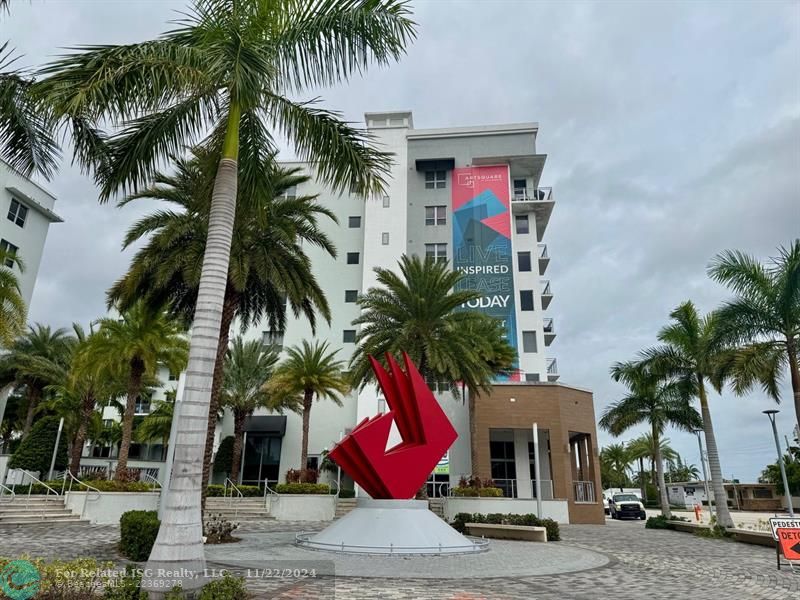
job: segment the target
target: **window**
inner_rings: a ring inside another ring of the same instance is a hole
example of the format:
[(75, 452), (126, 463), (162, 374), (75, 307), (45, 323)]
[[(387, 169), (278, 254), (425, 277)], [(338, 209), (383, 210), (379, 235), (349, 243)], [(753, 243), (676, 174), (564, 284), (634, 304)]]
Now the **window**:
[(383, 208), (389, 208), (390, 206), (390, 198), (388, 195), (384, 195), (386, 196), (383, 196)]
[(522, 331), (523, 345), (523, 352), (528, 353), (536, 353), (538, 350), (537, 346), (537, 342), (536, 331)]
[(361, 217), (359, 216), (350, 216), (348, 220), (349, 228), (359, 228), (361, 225)]
[(382, 235), (382, 245), (389, 245), (389, 232), (383, 232)]
[(515, 226), (517, 234), (528, 234), (530, 230), (529, 226), (529, 222), (528, 215), (515, 215)]
[(538, 373), (526, 373), (525, 378), (526, 382), (538, 382), (540, 381), (540, 377)]
[(443, 243), (436, 243), (434, 244), (425, 244), (425, 250), (426, 258), (430, 258), (437, 262), (447, 262), (447, 244)]
[(520, 290), (520, 302), (522, 311), (534, 311), (534, 305), (533, 290)]
[(23, 205), (15, 199), (11, 199), (9, 210), (7, 218), (20, 227), (24, 227), (25, 222), (28, 211), (28, 207)]
[(11, 257), (15, 256), (20, 248), (4, 239), (0, 240), (0, 251), (7, 253), (9, 257), (5, 259), (5, 266), (12, 269), (14, 265), (14, 261)]
[(354, 343), (356, 338), (356, 331), (352, 329), (343, 330), (343, 343)]
[(491, 476), (497, 486), (504, 490), (504, 497), (516, 497), (516, 471), (514, 441), (500, 441), (491, 439), (492, 431), (490, 431), (490, 462)]
[(346, 260), (347, 264), (359, 264), (359, 261), (360, 257), (358, 252), (348, 252), (346, 256)]
[(290, 186), (285, 189), (282, 195), (283, 199), (292, 199), (296, 198), (297, 194), (297, 187), (295, 186)]
[(425, 189), (442, 189), (446, 187), (446, 170), (437, 170), (435, 171), (425, 171)]
[(169, 374), (169, 381), (175, 381), (179, 379), (179, 374), (172, 371), (170, 371)]
[(446, 225), (446, 205), (438, 205), (436, 206), (425, 206), (425, 226)]
[(357, 299), (358, 291), (356, 290), (345, 290), (345, 302), (348, 303), (355, 303)]
[(531, 263), (531, 252), (518, 252), (518, 268), (520, 272), (529, 272), (532, 270)]
[(527, 179), (513, 179), (514, 199), (523, 200), (527, 198)]
[(274, 332), (270, 330), (262, 331), (262, 346), (276, 346), (279, 350), (283, 348), (284, 337), (283, 333), (279, 332)]

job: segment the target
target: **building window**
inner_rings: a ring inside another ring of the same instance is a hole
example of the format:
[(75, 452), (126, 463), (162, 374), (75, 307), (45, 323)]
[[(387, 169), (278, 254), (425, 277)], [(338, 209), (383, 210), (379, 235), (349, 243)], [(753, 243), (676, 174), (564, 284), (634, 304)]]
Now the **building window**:
[(534, 353), (538, 352), (537, 343), (536, 331), (523, 331), (522, 334), (523, 348), (523, 352), (528, 353)]
[(297, 194), (297, 187), (295, 186), (291, 186), (286, 188), (281, 196), (285, 199), (292, 199), (296, 198)]
[(515, 215), (515, 226), (517, 234), (528, 234), (530, 230), (529, 223), (528, 215)]
[(447, 262), (447, 244), (443, 243), (436, 243), (434, 244), (425, 244), (425, 250), (426, 258), (429, 258), (437, 262)]
[(520, 290), (520, 302), (522, 311), (534, 311), (534, 299), (532, 290)]
[(538, 373), (526, 373), (525, 378), (526, 382), (538, 382), (540, 381), (540, 377)]
[(348, 330), (343, 330), (343, 343), (354, 343), (356, 339), (356, 330), (350, 329), (346, 329)]
[(531, 252), (518, 252), (518, 268), (520, 272), (530, 272), (532, 269), (531, 256)]
[(523, 200), (527, 199), (527, 179), (513, 179), (514, 197), (515, 200)]
[(8, 219), (20, 227), (24, 227), (25, 222), (28, 211), (28, 208), (15, 199), (11, 199), (10, 205), (7, 217)]
[(348, 220), (349, 228), (359, 228), (361, 225), (361, 217), (359, 216), (350, 216)]
[(383, 198), (383, 208), (389, 208), (390, 206), (390, 198), (388, 195), (384, 195)]
[(437, 170), (435, 171), (425, 171), (425, 189), (442, 189), (446, 187), (446, 170)]
[(497, 486), (504, 490), (504, 497), (516, 497), (516, 469), (514, 445), (514, 441), (500, 441), (491, 439), (492, 432), (490, 430), (490, 462), (491, 476)]
[(382, 245), (389, 245), (389, 232), (383, 232), (382, 235)]
[(425, 206), (425, 226), (446, 225), (446, 205), (438, 205), (436, 206)]
[(345, 302), (348, 303), (355, 303), (357, 299), (358, 291), (356, 290), (345, 290)]
[(169, 381), (177, 381), (179, 378), (179, 374), (172, 371), (170, 371), (169, 374)]
[(262, 331), (262, 345), (266, 347), (271, 346), (275, 346), (279, 350), (283, 348), (284, 337), (283, 333), (279, 332), (274, 332), (270, 330)]
[(19, 249), (19, 247), (11, 243), (4, 239), (0, 240), (0, 250), (8, 255), (4, 262), (5, 266), (9, 268), (13, 268), (14, 264), (14, 260), (10, 257), (15, 257)]
[(347, 264), (359, 264), (359, 261), (360, 257), (358, 252), (348, 252), (346, 256), (346, 260)]

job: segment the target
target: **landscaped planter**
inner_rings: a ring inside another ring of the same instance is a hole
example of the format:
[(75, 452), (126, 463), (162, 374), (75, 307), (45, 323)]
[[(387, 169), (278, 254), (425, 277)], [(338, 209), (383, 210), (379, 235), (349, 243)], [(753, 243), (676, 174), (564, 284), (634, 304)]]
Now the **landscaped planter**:
[(102, 492), (98, 495), (94, 492), (77, 492), (73, 491), (64, 495), (66, 508), (95, 524), (118, 524), (122, 513), (133, 510), (158, 510), (160, 492)]
[(669, 520), (668, 522), (673, 529), (679, 531), (693, 533), (697, 531), (704, 530), (708, 530), (711, 528), (707, 525), (699, 524), (686, 521)]
[(269, 512), (276, 520), (283, 521), (332, 521), (335, 514), (335, 496), (331, 495), (311, 494), (268, 494), (269, 504)]
[(759, 531), (735, 528), (727, 529), (728, 532), (733, 534), (735, 540), (739, 542), (764, 546), (774, 548), (776, 543), (770, 531)]
[(443, 504), (445, 517), (448, 521), (453, 521), (457, 513), (474, 513), (489, 514), (493, 513), (512, 514), (536, 514), (540, 519), (549, 518), (559, 523), (569, 523), (568, 504), (566, 500), (542, 500), (542, 515), (537, 515), (537, 499), (510, 498), (469, 497), (446, 497)]

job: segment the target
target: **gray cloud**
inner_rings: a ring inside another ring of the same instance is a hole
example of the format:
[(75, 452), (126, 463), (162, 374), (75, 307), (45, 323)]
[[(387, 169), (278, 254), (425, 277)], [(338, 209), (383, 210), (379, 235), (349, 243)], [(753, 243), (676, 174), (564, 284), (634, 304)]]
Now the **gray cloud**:
[[(421, 36), (404, 61), (337, 88), (318, 91), (330, 107), (343, 111), (347, 118), (359, 122), (365, 110), (412, 108), (417, 128), (535, 120), (540, 122), (539, 151), (549, 155), (542, 184), (554, 186), (558, 202), (545, 238), (553, 258), (547, 276), (552, 279), (556, 297), (551, 308), (560, 335), (550, 350), (558, 358), (563, 381), (594, 389), (598, 413), (622, 392), (607, 376), (610, 363), (633, 357), (637, 350), (652, 343), (674, 305), (691, 297), (704, 311), (714, 308), (727, 293), (705, 277), (706, 264), (721, 249), (738, 248), (765, 257), (800, 233), (800, 6), (791, 2), (622, 2), (442, 1), (415, 2)], [(94, 187), (74, 169), (65, 168), (50, 186), (59, 196), (58, 210), (67, 222), (52, 228), (31, 311), (32, 318), (57, 324), (89, 320), (104, 312), (104, 290), (124, 271), (130, 256), (118, 252), (124, 230), (145, 207), (119, 209), (97, 205)], [(158, 35), (184, 2), (42, 2), (17, 3), (1, 22), (4, 32), (33, 65), (75, 43), (119, 43)], [(773, 456), (767, 421), (759, 412), (770, 403), (758, 393), (740, 399), (727, 393), (711, 400), (725, 474), (752, 480)], [(673, 445), (692, 462), (698, 462), (695, 438), (670, 432)], [(779, 418), (782, 431), (789, 432), (793, 412), (787, 402)]]

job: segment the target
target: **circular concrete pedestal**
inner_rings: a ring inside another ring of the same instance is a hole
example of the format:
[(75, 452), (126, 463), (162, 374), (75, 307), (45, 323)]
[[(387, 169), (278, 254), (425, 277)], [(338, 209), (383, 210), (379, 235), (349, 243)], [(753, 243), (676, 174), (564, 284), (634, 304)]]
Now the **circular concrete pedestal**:
[(440, 555), (476, 553), (488, 550), (487, 540), (472, 540), (462, 535), (429, 510), (427, 501), (417, 500), (375, 500), (367, 498), (359, 498), (355, 509), (319, 533), (298, 533), (295, 542), (300, 546), (313, 549), (356, 554), (406, 555)]

